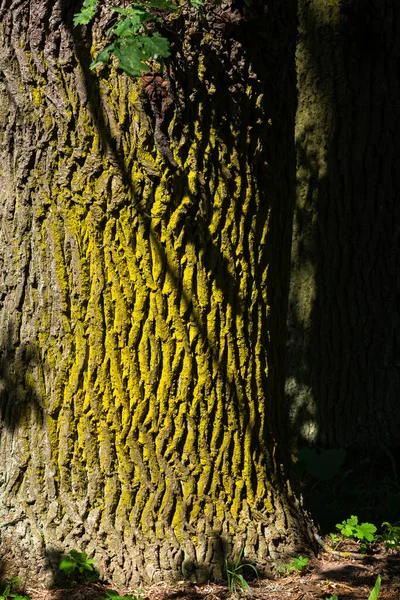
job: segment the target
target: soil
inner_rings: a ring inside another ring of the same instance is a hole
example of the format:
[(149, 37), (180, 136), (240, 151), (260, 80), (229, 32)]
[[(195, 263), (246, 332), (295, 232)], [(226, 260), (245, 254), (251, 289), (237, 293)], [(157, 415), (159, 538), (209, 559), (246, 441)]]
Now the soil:
[[(319, 556), (310, 560), (306, 571), (281, 575), (276, 569), (272, 569), (270, 577), (250, 582), (250, 590), (236, 593), (236, 597), (252, 598), (254, 600), (325, 600), (335, 593), (340, 600), (367, 600), (378, 576), (382, 578), (381, 592), (378, 600), (400, 600), (400, 552), (386, 552), (383, 545), (375, 544), (370, 553), (361, 556), (357, 543), (351, 542), (341, 546), (340, 551), (334, 552), (323, 550)], [(184, 581), (172, 585), (160, 583), (141, 590), (123, 589), (117, 591), (122, 596), (127, 593), (149, 600), (226, 600), (233, 597), (226, 584), (214, 583), (199, 585)], [(105, 597), (106, 591), (112, 589), (108, 585), (98, 583), (67, 589), (45, 590), (27, 589), (33, 600), (98, 600)]]

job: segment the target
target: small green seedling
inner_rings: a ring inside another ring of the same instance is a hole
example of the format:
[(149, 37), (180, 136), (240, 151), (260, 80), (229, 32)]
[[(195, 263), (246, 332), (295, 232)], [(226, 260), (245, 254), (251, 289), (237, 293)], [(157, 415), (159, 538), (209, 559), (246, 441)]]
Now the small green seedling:
[(290, 564), (284, 566), (287, 566), (289, 572), (297, 571), (301, 571), (300, 572), (304, 570), (308, 564), (310, 559), (306, 557), (302, 557), (301, 554), (298, 558), (293, 558)]
[[(368, 600), (378, 600), (380, 591), (381, 583), (381, 577), (378, 575), (374, 588), (372, 590), (369, 595)], [(332, 594), (334, 595), (329, 596), (326, 600), (339, 600), (337, 594)]]
[(348, 538), (357, 539), (363, 541), (369, 542), (373, 542), (376, 540), (375, 533), (377, 529), (374, 524), (368, 523), (363, 523), (359, 524), (357, 516), (352, 515), (349, 519), (345, 520), (340, 524), (337, 524), (336, 527), (344, 537)]
[(398, 550), (400, 546), (400, 522), (393, 525), (388, 522), (383, 522), (382, 526), (384, 530), (383, 534), (379, 537), (384, 543), (386, 551), (393, 550)]
[(286, 565), (279, 565), (278, 563), (274, 562), (273, 561), (272, 565), (282, 576), (286, 575), (288, 571)]
[(94, 560), (88, 558), (86, 552), (79, 552), (75, 550), (71, 550), (69, 554), (62, 559), (59, 565), (59, 570), (63, 571), (66, 576), (71, 578), (71, 577), (86, 581), (92, 582), (97, 580), (99, 576), (97, 569), (94, 566)]
[(30, 600), (30, 596), (26, 595), (22, 595), (15, 591), (14, 588), (21, 585), (22, 581), (17, 577), (13, 577), (15, 578), (5, 579), (0, 585), (1, 592), (0, 596), (0, 600)]
[(379, 574), (378, 576), (375, 585), (370, 594), (368, 598), (368, 600), (378, 600), (379, 595), (380, 591), (381, 583), (381, 578)]
[(144, 600), (143, 596), (141, 595), (142, 591), (140, 590), (138, 594), (139, 595), (126, 594), (122, 596), (117, 593), (119, 592), (112, 590), (107, 590), (106, 593), (106, 597), (98, 600), (102, 600), (110, 600), (108, 599), (115, 600)]
[(241, 564), (241, 560), (243, 553), (243, 547), (240, 552), (236, 561), (232, 562), (225, 561), (225, 566), (227, 577), (227, 581), (228, 589), (231, 594), (236, 594), (238, 591), (243, 593), (244, 592), (250, 590), (250, 587), (243, 575), (240, 571), (244, 568), (249, 568), (253, 569), (258, 578), (258, 572), (254, 565), (248, 564)]
[(335, 550), (339, 547), (343, 540), (340, 536), (334, 533), (330, 533), (329, 535), (330, 539), (334, 546), (333, 550)]
[(292, 559), (290, 563), (286, 563), (286, 564), (282, 566), (277, 564), (278, 563), (273, 563), (274, 568), (282, 575), (296, 571), (300, 572), (304, 570), (308, 564), (310, 559), (306, 557), (301, 556)]

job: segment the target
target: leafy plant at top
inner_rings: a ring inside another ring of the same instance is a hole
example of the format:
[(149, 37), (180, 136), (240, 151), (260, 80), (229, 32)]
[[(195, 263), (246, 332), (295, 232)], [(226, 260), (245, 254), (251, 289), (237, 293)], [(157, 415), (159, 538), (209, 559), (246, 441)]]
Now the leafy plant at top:
[[(101, 64), (106, 65), (112, 55), (118, 60), (118, 66), (132, 77), (138, 77), (144, 72), (149, 71), (148, 61), (155, 60), (161, 62), (170, 55), (169, 41), (154, 29), (155, 24), (161, 24), (160, 12), (175, 12), (181, 10), (178, 6), (166, 0), (143, 0), (139, 2), (134, 2), (128, 8), (114, 7), (110, 10), (116, 15), (116, 21), (106, 33), (107, 37), (112, 37), (113, 41), (102, 50), (91, 64), (89, 68), (94, 69)], [(93, 19), (97, 10), (97, 0), (84, 0), (82, 10), (74, 16), (74, 25), (88, 25)]]
[(110, 600), (108, 599), (115, 600), (144, 600), (143, 596), (139, 594), (139, 595), (126, 594), (122, 596), (119, 595), (117, 591), (111, 590), (107, 590), (106, 593), (106, 597), (98, 600), (102, 600)]
[(84, 0), (81, 11), (74, 15), (73, 23), (75, 27), (79, 25), (85, 25), (89, 24), (94, 17), (96, 13), (97, 9), (97, 0)]
[(382, 527), (386, 530), (378, 537), (384, 542), (386, 551), (391, 550), (397, 550), (400, 546), (400, 526), (399, 522), (394, 525), (388, 522), (383, 522)]
[(10, 599), (15, 600), (30, 600), (30, 596), (26, 595), (22, 595), (14, 590), (15, 586), (20, 586), (23, 582), (17, 577), (13, 577), (15, 578), (5, 579), (0, 585), (1, 592), (0, 595), (0, 600), (6, 600)]
[(368, 542), (372, 542), (376, 540), (375, 533), (377, 529), (374, 524), (368, 523), (363, 523), (359, 524), (357, 516), (352, 515), (349, 519), (345, 520), (340, 524), (337, 524), (336, 527), (344, 537), (367, 541)]
[(67, 577), (72, 577), (83, 580), (90, 581), (96, 581), (99, 576), (97, 569), (94, 566), (94, 560), (88, 558), (86, 552), (79, 552), (75, 550), (71, 550), (71, 552), (62, 559), (59, 565), (59, 570), (63, 571)]
[(242, 548), (235, 562), (231, 562), (225, 561), (225, 566), (227, 577), (227, 583), (230, 594), (234, 594), (238, 591), (243, 592), (250, 589), (250, 587), (242, 573), (240, 571), (244, 568), (249, 568), (253, 569), (258, 578), (258, 572), (254, 565), (248, 564), (241, 564), (241, 560), (243, 553), (243, 548)]

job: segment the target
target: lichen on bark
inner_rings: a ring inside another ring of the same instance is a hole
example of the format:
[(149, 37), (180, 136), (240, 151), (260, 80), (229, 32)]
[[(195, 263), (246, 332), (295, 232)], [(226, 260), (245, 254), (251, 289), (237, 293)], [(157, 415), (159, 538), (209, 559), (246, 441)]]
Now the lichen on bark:
[[(291, 215), (294, 189), (294, 156), (292, 137), (295, 101), (294, 48), (296, 17), (293, 3), (279, 1), (236, 10), (230, 2), (201, 16), (188, 13), (176, 25), (175, 53), (165, 73), (173, 100), (161, 123), (173, 161), (166, 159), (155, 136), (157, 127), (141, 81), (132, 81), (112, 69), (98, 77), (89, 71), (90, 43), (70, 29), (73, 8), (60, 1), (34, 0), (29, 8), (2, 3), (0, 68), (4, 74), (1, 92), (3, 129), (0, 260), (3, 266), (0, 312), (3, 365), (1, 455), (9, 457), (0, 487), (3, 506), (0, 516), (17, 515), (18, 523), (2, 530), (4, 544), (13, 539), (9, 568), (23, 555), (25, 571), (34, 562), (36, 577), (50, 577), (58, 551), (79, 548), (94, 556), (104, 574), (118, 584), (186, 577), (198, 580), (221, 576), (225, 558), (244, 548), (244, 556), (263, 567), (268, 559), (309, 541), (307, 524), (291, 490), (284, 471), (285, 431), (282, 414), (282, 381)], [(266, 50), (260, 56), (254, 39)]]

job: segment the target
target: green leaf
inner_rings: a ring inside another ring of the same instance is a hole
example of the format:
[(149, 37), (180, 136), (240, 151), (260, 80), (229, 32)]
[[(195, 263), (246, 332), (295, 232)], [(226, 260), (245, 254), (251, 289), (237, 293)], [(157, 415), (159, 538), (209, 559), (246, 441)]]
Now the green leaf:
[(85, 25), (89, 24), (94, 17), (96, 13), (97, 9), (97, 0), (84, 0), (81, 11), (75, 14), (73, 19), (74, 27), (81, 25)]
[(346, 537), (353, 537), (354, 533), (354, 529), (352, 526), (348, 525), (346, 526), (344, 526), (341, 530), (342, 535)]
[(337, 524), (336, 527), (341, 533), (343, 536), (348, 537), (353, 537), (355, 532), (355, 529), (358, 524), (358, 517), (353, 515), (349, 518), (350, 519), (344, 520), (341, 524)]
[(72, 558), (66, 557), (61, 560), (61, 561), (59, 565), (59, 569), (63, 571), (67, 574), (69, 574), (73, 572), (76, 568), (76, 563)]
[(111, 8), (113, 11), (124, 15), (128, 17), (132, 17), (134, 12), (133, 8), (132, 7), (128, 8), (115, 7), (115, 6)]
[(295, 569), (300, 571), (308, 564), (310, 559), (306, 557), (302, 557), (301, 554), (298, 558), (294, 558), (292, 561), (291, 566)]
[(142, 72), (150, 70), (144, 61), (149, 59), (150, 57), (143, 52), (139, 47), (136, 39), (126, 40), (126, 42), (120, 46), (115, 45), (114, 54), (119, 62), (119, 67), (132, 77), (139, 77)]
[(125, 8), (117, 7), (113, 7), (112, 10), (117, 13), (124, 15), (127, 18), (132, 20), (139, 19), (143, 23), (152, 20), (159, 20), (154, 14), (148, 11), (141, 5), (134, 5), (133, 7)]
[(368, 600), (378, 600), (379, 595), (380, 591), (381, 583), (381, 578), (379, 574), (378, 576), (375, 585), (368, 598)]
[(110, 31), (115, 35), (119, 37), (129, 37), (136, 33), (140, 28), (142, 26), (142, 22), (138, 15), (134, 18), (130, 19), (124, 19), (116, 24)]
[(301, 571), (305, 565), (309, 562), (309, 559), (304, 559), (301, 555), (300, 557), (292, 559), (291, 563), (285, 565), (288, 571), (291, 572), (297, 570)]
[(370, 542), (374, 541), (375, 539), (375, 535), (374, 535), (377, 529), (373, 524), (369, 523), (361, 523), (363, 524), (357, 526), (354, 535), (359, 539), (364, 539)]
[(240, 583), (239, 584), (243, 591), (244, 590), (250, 589), (250, 587), (246, 580), (245, 579), (241, 574), (237, 574), (237, 577)]
[(150, 58), (156, 59), (160, 57), (166, 58), (170, 55), (169, 46), (168, 40), (157, 33), (152, 34), (154, 35), (148, 36), (138, 36), (138, 40), (142, 48), (144, 53)]
[(394, 525), (388, 522), (385, 522), (381, 525), (386, 529), (383, 533), (379, 538), (384, 541), (386, 550), (398, 550), (400, 543), (400, 528), (398, 522)]
[[(143, 25), (145, 23), (150, 21), (157, 22), (161, 20), (151, 13), (141, 9), (142, 10), (129, 11), (129, 15), (126, 18), (119, 21), (107, 32), (108, 34), (112, 33), (119, 37), (129, 37), (137, 33)], [(114, 11), (120, 13), (123, 9), (119, 10), (115, 7)], [(128, 11), (124, 9), (124, 14)]]
[(110, 44), (101, 51), (97, 56), (90, 66), (90, 69), (93, 70), (97, 65), (102, 64), (106, 65), (108, 63), (110, 55), (114, 50), (115, 45), (114, 44)]
[(107, 592), (106, 590), (106, 595), (111, 598), (120, 598), (120, 596), (117, 591), (113, 590), (108, 590)]

